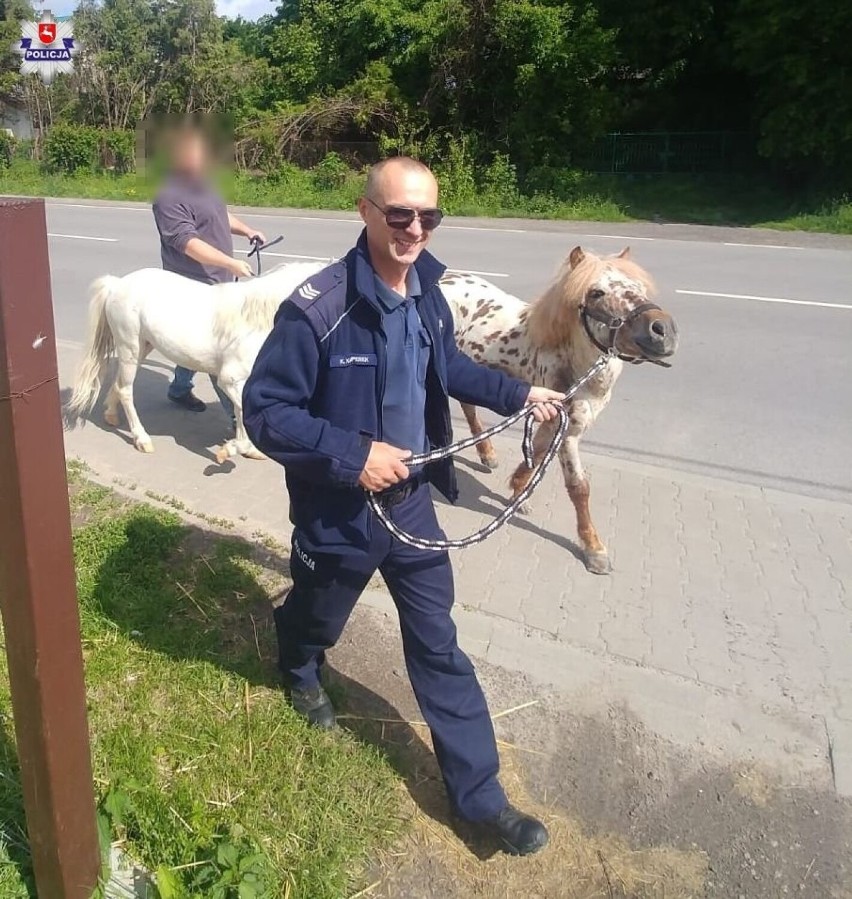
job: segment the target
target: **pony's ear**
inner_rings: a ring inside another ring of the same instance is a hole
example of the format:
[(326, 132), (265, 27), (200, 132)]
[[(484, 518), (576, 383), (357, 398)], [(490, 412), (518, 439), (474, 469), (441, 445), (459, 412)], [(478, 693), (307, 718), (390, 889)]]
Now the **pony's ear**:
[(572, 269), (575, 268), (582, 263), (585, 258), (585, 254), (580, 246), (577, 246), (572, 249), (569, 255), (569, 262)]
[(618, 254), (618, 258), (629, 258), (631, 253), (631, 249), (628, 245)]

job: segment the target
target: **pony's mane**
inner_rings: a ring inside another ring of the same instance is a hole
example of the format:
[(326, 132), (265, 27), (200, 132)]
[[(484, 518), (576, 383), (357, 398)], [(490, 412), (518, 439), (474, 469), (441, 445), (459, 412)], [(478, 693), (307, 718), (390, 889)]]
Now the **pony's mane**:
[(248, 331), (271, 331), (275, 316), (281, 304), (299, 285), (326, 266), (329, 262), (290, 262), (280, 264), (259, 277), (241, 282), (224, 284), (217, 287), (220, 292), (214, 324), (214, 334), (220, 340), (227, 342)]
[(590, 288), (597, 282), (608, 268), (614, 268), (630, 279), (642, 285), (646, 297), (652, 296), (656, 289), (653, 279), (642, 267), (630, 259), (616, 255), (601, 257), (585, 252), (583, 260), (575, 267), (571, 266), (570, 257), (564, 260), (556, 277), (540, 298), (531, 303), (528, 319), (529, 332), (533, 343), (544, 348), (555, 348), (569, 341), (580, 324), (578, 310)]

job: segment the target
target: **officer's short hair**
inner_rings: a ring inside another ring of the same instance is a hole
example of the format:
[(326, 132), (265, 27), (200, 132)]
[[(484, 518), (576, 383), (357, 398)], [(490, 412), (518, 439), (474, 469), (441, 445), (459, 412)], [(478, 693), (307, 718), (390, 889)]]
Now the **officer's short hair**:
[(417, 171), (422, 173), (433, 174), (428, 166), (418, 160), (408, 156), (392, 156), (380, 161), (371, 167), (368, 174), (364, 195), (368, 197), (375, 197), (382, 173), (387, 168), (393, 166), (399, 166), (408, 171)]

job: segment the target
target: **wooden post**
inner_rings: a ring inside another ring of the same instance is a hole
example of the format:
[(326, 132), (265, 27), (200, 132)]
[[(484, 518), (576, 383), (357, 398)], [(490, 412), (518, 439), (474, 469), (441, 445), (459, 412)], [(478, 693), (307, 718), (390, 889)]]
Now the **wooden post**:
[(27, 822), (38, 895), (47, 899), (89, 899), (97, 884), (100, 862), (96, 825), (79, 620), (76, 593), (55, 344), (44, 201), (0, 198), (0, 597), (11, 686), (13, 712)]

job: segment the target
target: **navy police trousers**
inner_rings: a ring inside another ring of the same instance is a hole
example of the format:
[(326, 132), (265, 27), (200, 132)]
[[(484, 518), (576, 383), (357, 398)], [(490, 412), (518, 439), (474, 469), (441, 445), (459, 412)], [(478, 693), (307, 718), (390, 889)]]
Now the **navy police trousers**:
[[(494, 817), (508, 802), (497, 778), (499, 765), (494, 732), (486, 702), (471, 662), (458, 646), (456, 629), (450, 613), (454, 598), (453, 578), (448, 553), (415, 549), (399, 542), (374, 518), (371, 545), (367, 555), (344, 556), (305, 552), (294, 533), (291, 566), (293, 586), (282, 605), (274, 613), (279, 646), (279, 664), (286, 683), (298, 688), (311, 688), (317, 684), (325, 650), (336, 644), (357, 600), (375, 571), (379, 570), (397, 606), (407, 670), (420, 709), (431, 730), (434, 748), (449, 797), (458, 815), (472, 821)], [(438, 524), (428, 486), (424, 484), (388, 511), (394, 521), (407, 532), (430, 538), (445, 537)]]

